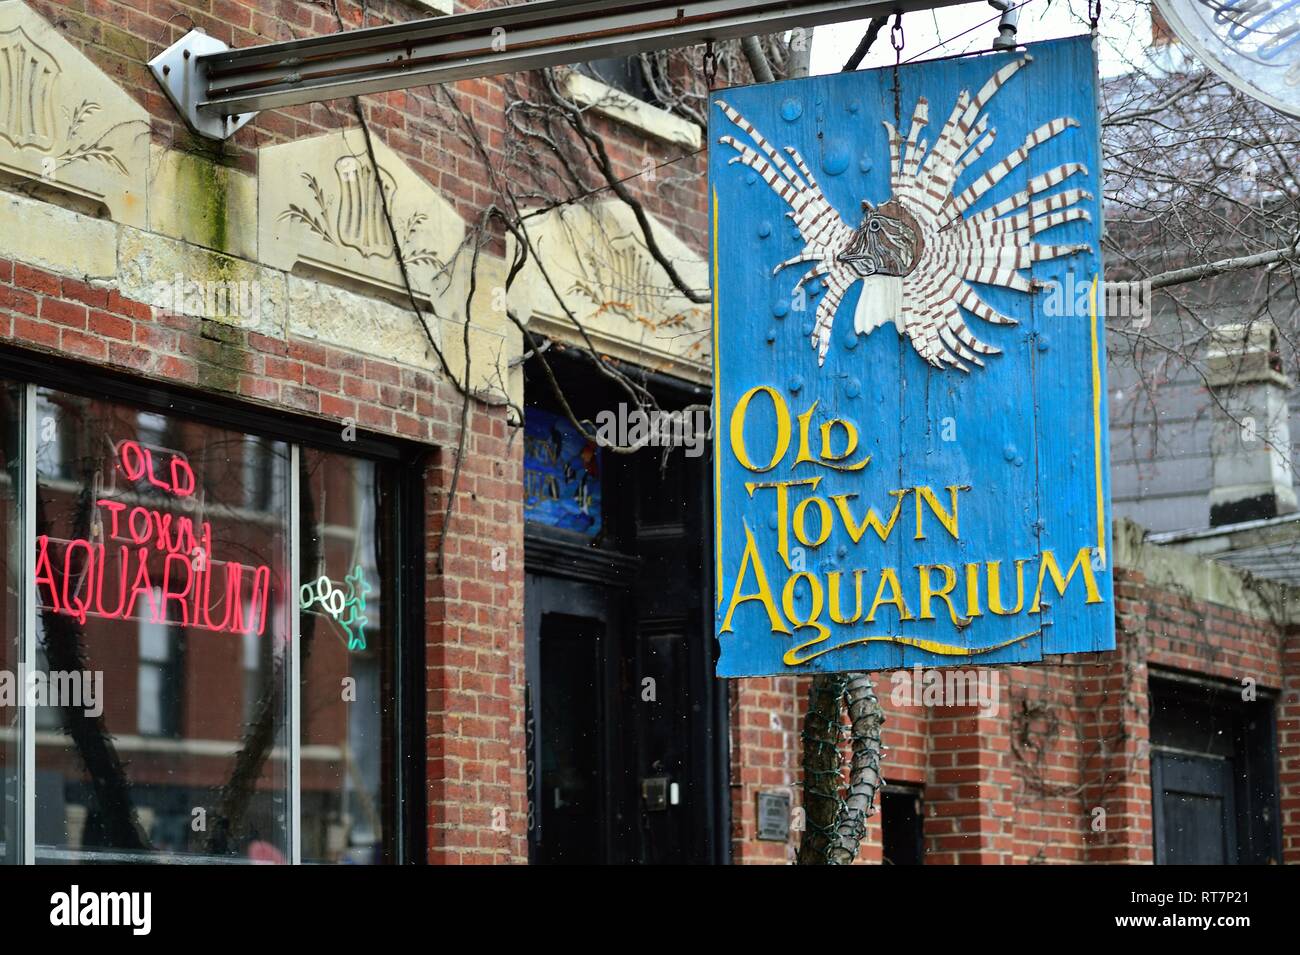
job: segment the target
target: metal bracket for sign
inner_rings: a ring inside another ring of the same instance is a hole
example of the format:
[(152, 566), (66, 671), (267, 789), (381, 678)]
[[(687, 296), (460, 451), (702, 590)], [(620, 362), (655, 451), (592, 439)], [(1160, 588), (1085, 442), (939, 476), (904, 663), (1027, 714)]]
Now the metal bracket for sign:
[(226, 139), (261, 110), (641, 53), (923, 9), (948, 6), (965, 0), (629, 0), (617, 6), (605, 0), (539, 0), (510, 6), (237, 49), (199, 31), (191, 31), (149, 63), (150, 69), (179, 113), (196, 133), (215, 139)]
[(1017, 37), (1019, 10), (1025, 0), (989, 0), (989, 4), (1001, 13), (998, 28), (998, 36), (994, 39), (992, 48), (996, 51), (1009, 50), (1015, 49), (1019, 45)]
[(194, 131), (208, 138), (220, 140), (227, 138), (253, 118), (255, 112), (224, 114), (198, 108), (208, 92), (206, 57), (231, 49), (227, 44), (197, 29), (192, 31), (149, 62), (150, 70), (175, 108)]

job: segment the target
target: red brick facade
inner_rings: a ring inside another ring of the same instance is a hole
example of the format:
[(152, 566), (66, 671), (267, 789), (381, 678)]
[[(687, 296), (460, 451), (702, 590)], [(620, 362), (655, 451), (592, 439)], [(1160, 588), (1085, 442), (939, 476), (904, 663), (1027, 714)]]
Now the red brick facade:
[(1278, 717), (1279, 779), (1282, 792), (1280, 800), (1283, 859), (1288, 862), (1300, 860), (1300, 634), (1293, 632), (1288, 634), (1283, 654), (1284, 675), (1282, 697)]
[[(426, 596), (426, 661), (428, 669), (428, 848), (432, 862), (523, 861), (527, 857), (523, 773), (523, 687), (521, 443), (509, 441), (504, 409), (473, 405), (443, 574), (430, 562)], [(241, 398), (265, 407), (353, 421), (368, 431), (424, 441), (436, 448), (426, 472), (426, 538), (429, 554), (437, 552), (458, 441), (460, 399), (452, 387), (425, 374), (313, 342), (274, 339), (200, 319), (167, 314), (122, 297), (115, 290), (0, 259), (0, 336), (7, 344), (81, 360), (157, 382)], [(493, 827), (494, 811), (508, 809), (509, 833)], [(505, 546), (505, 571), (493, 571), (493, 547)]]
[[(881, 772), (888, 783), (924, 786), (924, 833), (927, 864), (1047, 863), (1152, 863), (1153, 857), (1149, 674), (1163, 670), (1200, 676), (1237, 688), (1251, 678), (1260, 694), (1272, 693), (1276, 704), (1283, 862), (1300, 863), (1300, 632), (1288, 624), (1189, 597), (1147, 581), (1141, 571), (1119, 569), (1116, 578), (1117, 650), (1098, 663), (1058, 663), (1002, 669), (1001, 705), (996, 716), (983, 716), (974, 708), (896, 706), (890, 699), (890, 674), (877, 676), (877, 690), (887, 715), (883, 738), (888, 750)], [(735, 861), (781, 863), (791, 860), (794, 847), (755, 840), (755, 794), (761, 789), (791, 789), (798, 803), (798, 756), (785, 741), (798, 736), (806, 694), (806, 680), (739, 680), (733, 692), (733, 832)], [(861, 861), (880, 861), (880, 829), (877, 815), (862, 847)]]

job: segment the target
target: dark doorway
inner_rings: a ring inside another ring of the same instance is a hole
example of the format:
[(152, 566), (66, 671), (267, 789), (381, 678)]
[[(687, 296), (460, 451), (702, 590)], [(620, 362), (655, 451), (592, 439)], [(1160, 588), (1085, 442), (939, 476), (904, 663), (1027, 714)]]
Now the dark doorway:
[[(530, 813), (530, 860), (539, 863), (721, 864), (729, 856), (729, 805), (726, 778), (726, 685), (712, 676), (716, 655), (711, 625), (710, 454), (687, 456), (682, 448), (647, 447), (633, 455), (609, 454), (584, 438), (551, 399), (548, 380), (528, 380), (526, 475), (525, 601)], [(601, 411), (616, 410), (627, 394), (606, 392), (582, 359), (566, 360), (553, 349), (547, 355), (589, 434)], [(665, 411), (708, 402), (707, 390), (625, 368), (655, 393)]]
[(1278, 819), (1274, 701), (1266, 691), (1254, 691), (1255, 699), (1243, 699), (1242, 689), (1189, 678), (1153, 677), (1151, 681), (1151, 764), (1156, 864), (1256, 864), (1276, 862), (1280, 857), (1280, 833)]
[(623, 772), (623, 754), (608, 730), (607, 713), (617, 705), (617, 653), (611, 651), (625, 623), (608, 588), (529, 575), (526, 591), (528, 632), (537, 635), (527, 661), (536, 671), (538, 691), (529, 693), (531, 804), (532, 862), (590, 864), (613, 861), (609, 848), (625, 840), (625, 824), (614, 782)]
[(882, 843), (882, 863), (896, 865), (920, 865), (924, 863), (924, 839), (923, 830), (924, 818), (922, 792), (920, 788), (899, 786), (886, 786), (881, 795)]

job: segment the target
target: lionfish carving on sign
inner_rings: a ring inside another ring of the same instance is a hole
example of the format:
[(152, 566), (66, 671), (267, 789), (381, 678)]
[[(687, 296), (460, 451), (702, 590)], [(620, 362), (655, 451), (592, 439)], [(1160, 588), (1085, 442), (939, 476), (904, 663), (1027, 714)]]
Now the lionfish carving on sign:
[(720, 109), (753, 143), (725, 134), (718, 141), (739, 153), (730, 160), (752, 168), (791, 208), (788, 212), (805, 244), (799, 253), (775, 266), (773, 276), (786, 267), (813, 263), (794, 286), (796, 292), (808, 281), (820, 278), (826, 290), (815, 311), (811, 343), (823, 365), (829, 348), (834, 317), (844, 297), (858, 281), (864, 284), (854, 313), (854, 332), (862, 336), (891, 321), (921, 358), (936, 368), (952, 367), (968, 373), (967, 362), (983, 368), (982, 356), (998, 354), (1001, 350), (978, 339), (968, 325), (962, 310), (992, 324), (1013, 325), (1017, 321), (990, 308), (971, 282), (1033, 293), (1037, 287), (1020, 272), (1034, 263), (1090, 250), (1087, 244), (1039, 244), (1032, 238), (1056, 225), (1091, 217), (1079, 204), (1093, 197), (1077, 187), (1041, 195), (1087, 167), (1067, 162), (1031, 179), (1024, 190), (977, 212), (969, 212), (980, 199), (1029, 157), (1031, 150), (1079, 123), (1071, 118), (1055, 118), (1034, 130), (1021, 146), (954, 196), (956, 180), (994, 143), (995, 132), (981, 113), (1000, 88), (1032, 59), (1026, 56), (997, 70), (973, 98), (963, 89), (932, 150), (920, 135), (928, 123), (928, 100), (918, 99), (906, 142), (888, 121), (892, 198), (878, 206), (863, 200), (861, 225), (852, 228), (830, 204), (798, 150), (785, 146), (788, 161), (737, 111), (719, 99)]

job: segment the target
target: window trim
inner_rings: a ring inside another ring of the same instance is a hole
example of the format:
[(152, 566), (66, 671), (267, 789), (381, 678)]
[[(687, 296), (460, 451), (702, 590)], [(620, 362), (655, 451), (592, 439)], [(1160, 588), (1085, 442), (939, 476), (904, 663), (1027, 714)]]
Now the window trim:
[[(289, 705), (287, 735), (289, 758), (287, 762), (287, 784), (290, 812), (288, 841), (290, 865), (302, 865), (302, 832), (301, 757), (302, 749), (301, 678), (301, 616), (299, 600), (289, 599), (290, 637), (290, 658)], [(300, 509), (300, 444), (290, 441), (288, 519), (290, 523), (289, 542), (289, 579), (296, 587), (302, 583), (300, 556), (301, 552), (302, 520)]]
[[(25, 584), (35, 578), (34, 546), (25, 546), (26, 541), (35, 541), (37, 499), (35, 475), (36, 463), (36, 388), (25, 381), (19, 380), (23, 389), (22, 442), (24, 458), (21, 463), (22, 484), (21, 497), (23, 510), (20, 516), (21, 538), (19, 545), (21, 579), (23, 583), (22, 617), (19, 622), (22, 629), (19, 658), (21, 667), (29, 669), (37, 663), (36, 612), (36, 588)], [(17, 821), (20, 827), (20, 845), (19, 864), (29, 865), (35, 862), (35, 839), (36, 723), (34, 707), (20, 705), (18, 722), (21, 742), (20, 776), (17, 783), (21, 794), (21, 810)]]
[[(426, 720), (424, 546), (424, 460), (435, 448), (406, 439), (372, 434), (358, 428), (345, 453), (395, 466), (394, 571), (393, 585), (396, 631), (395, 718), (394, 843), (397, 864), (427, 863), (425, 724)], [(0, 348), (0, 376), (23, 388), (23, 478), (20, 529), (24, 541), (35, 539), (36, 483), (33, 479), (36, 450), (36, 393), (39, 386), (129, 405), (144, 410), (284, 441), (291, 446), (291, 508), (297, 507), (300, 447), (304, 446), (338, 452), (339, 424), (280, 409), (259, 408), (236, 399), (171, 384), (156, 384), (57, 356)], [(22, 743), (18, 787), (21, 804), (20, 864), (36, 864), (35, 811), (36, 734), (33, 708), (18, 708)], [(290, 764), (292, 786), (301, 783), (295, 767), (300, 756), (299, 614), (291, 613), (292, 666)], [(36, 661), (35, 588), (24, 587), (20, 662), (29, 667)], [(290, 862), (301, 862), (301, 798), (291, 798)], [(290, 570), (296, 580), (302, 520), (292, 508)], [(30, 580), (35, 568), (31, 547), (20, 547), (22, 580)]]
[[(221, 395), (169, 382), (155, 383), (124, 376), (102, 368), (39, 353), (0, 349), (0, 375), (20, 383), (32, 382), (71, 393), (133, 405), (139, 409), (192, 419), (201, 423), (329, 450), (337, 450), (339, 423), (288, 410), (251, 405), (235, 396)], [(432, 446), (406, 439), (367, 432), (357, 425), (355, 441), (349, 442), (348, 453), (383, 461), (409, 464), (431, 450)]]

